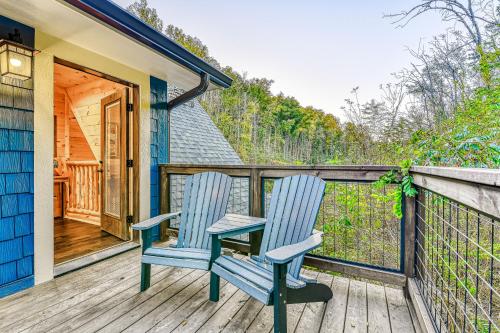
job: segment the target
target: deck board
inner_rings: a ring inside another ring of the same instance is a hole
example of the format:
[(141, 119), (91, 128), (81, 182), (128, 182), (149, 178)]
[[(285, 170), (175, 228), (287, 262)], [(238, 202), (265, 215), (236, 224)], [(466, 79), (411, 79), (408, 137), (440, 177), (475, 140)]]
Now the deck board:
[(377, 285), (373, 285), (367, 288), (368, 312), (368, 332), (373, 333), (389, 332), (391, 329), (387, 306), (385, 290), (383, 286)]
[(367, 312), (367, 294), (366, 292), (367, 286), (366, 282), (363, 282), (355, 280), (351, 280), (349, 287), (349, 294), (345, 318), (344, 331), (356, 333), (363, 333), (367, 332), (368, 323)]
[[(19, 332), (23, 330), (33, 332), (216, 332), (271, 332), (273, 327), (273, 308), (260, 303), (232, 285), (221, 279), (221, 296), (218, 303), (209, 302), (209, 273), (202, 271), (156, 266), (152, 267), (151, 287), (143, 293), (139, 292), (139, 277), (140, 249), (135, 249), (14, 295), (0, 299), (0, 332)], [(288, 324), (290, 332), (415, 332), (415, 326), (402, 290), (368, 283), (337, 276), (309, 271), (307, 274), (330, 286), (335, 297), (326, 304), (322, 303), (296, 304), (288, 306)]]

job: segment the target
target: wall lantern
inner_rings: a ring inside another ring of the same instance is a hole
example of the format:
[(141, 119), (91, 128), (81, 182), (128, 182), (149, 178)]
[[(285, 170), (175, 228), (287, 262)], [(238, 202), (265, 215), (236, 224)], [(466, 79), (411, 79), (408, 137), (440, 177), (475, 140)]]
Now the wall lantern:
[(21, 44), (6, 40), (0, 40), (0, 74), (3, 76), (23, 81), (32, 78), (32, 58), (34, 54), (34, 49)]

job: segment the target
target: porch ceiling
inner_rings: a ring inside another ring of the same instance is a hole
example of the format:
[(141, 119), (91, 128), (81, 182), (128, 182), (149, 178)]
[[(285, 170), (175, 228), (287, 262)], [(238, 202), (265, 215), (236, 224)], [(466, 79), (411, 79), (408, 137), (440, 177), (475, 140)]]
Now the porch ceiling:
[[(167, 81), (183, 89), (190, 89), (198, 84), (200, 79), (198, 74), (156, 51), (114, 29), (78, 10), (65, 2), (54, 0), (19, 0), (15, 1), (7, 0), (0, 0), (1, 15), (5, 16), (78, 46), (84, 48), (128, 66)], [(209, 89), (216, 87), (212, 82)]]

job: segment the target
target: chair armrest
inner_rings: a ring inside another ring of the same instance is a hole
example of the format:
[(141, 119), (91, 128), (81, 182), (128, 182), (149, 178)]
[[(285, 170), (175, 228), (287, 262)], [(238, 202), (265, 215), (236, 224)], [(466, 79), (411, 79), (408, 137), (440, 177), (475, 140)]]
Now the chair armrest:
[(259, 218), (240, 215), (234, 214), (226, 214), (224, 217), (205, 230), (212, 236), (214, 236), (220, 239), (230, 237), (264, 229), (266, 222), (266, 218)]
[(320, 246), (322, 242), (322, 237), (323, 233), (315, 230), (310, 237), (303, 241), (295, 244), (280, 247), (270, 251), (266, 252), (265, 256), (268, 261), (274, 264), (284, 264), (289, 262), (296, 258)]
[(132, 229), (135, 230), (146, 230), (151, 228), (165, 221), (170, 219), (175, 218), (181, 215), (181, 212), (174, 212), (176, 213), (172, 213), (164, 214), (151, 218), (137, 224), (132, 225)]

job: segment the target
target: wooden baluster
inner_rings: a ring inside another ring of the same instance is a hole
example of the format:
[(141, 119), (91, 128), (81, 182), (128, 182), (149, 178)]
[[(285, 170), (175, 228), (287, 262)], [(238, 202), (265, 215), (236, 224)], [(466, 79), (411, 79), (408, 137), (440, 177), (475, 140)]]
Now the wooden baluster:
[(82, 180), (82, 171), (80, 166), (77, 166), (77, 193), (78, 197), (77, 204), (77, 208), (80, 209), (82, 208), (82, 194), (81, 190)]
[(69, 206), (70, 208), (74, 208), (75, 196), (75, 170), (73, 165), (71, 165), (70, 168), (71, 171), (70, 176), (70, 199)]
[(93, 213), (95, 211), (94, 202), (94, 177), (94, 168), (93, 166), (89, 166), (89, 173), (88, 177), (89, 183), (89, 211), (90, 209)]
[(84, 166), (85, 171), (84, 184), (84, 189), (85, 193), (84, 197), (85, 201), (85, 208), (86, 210), (90, 210), (89, 198), (91, 194), (91, 192), (90, 194), (91, 189), (89, 181), (89, 168), (88, 166)]

